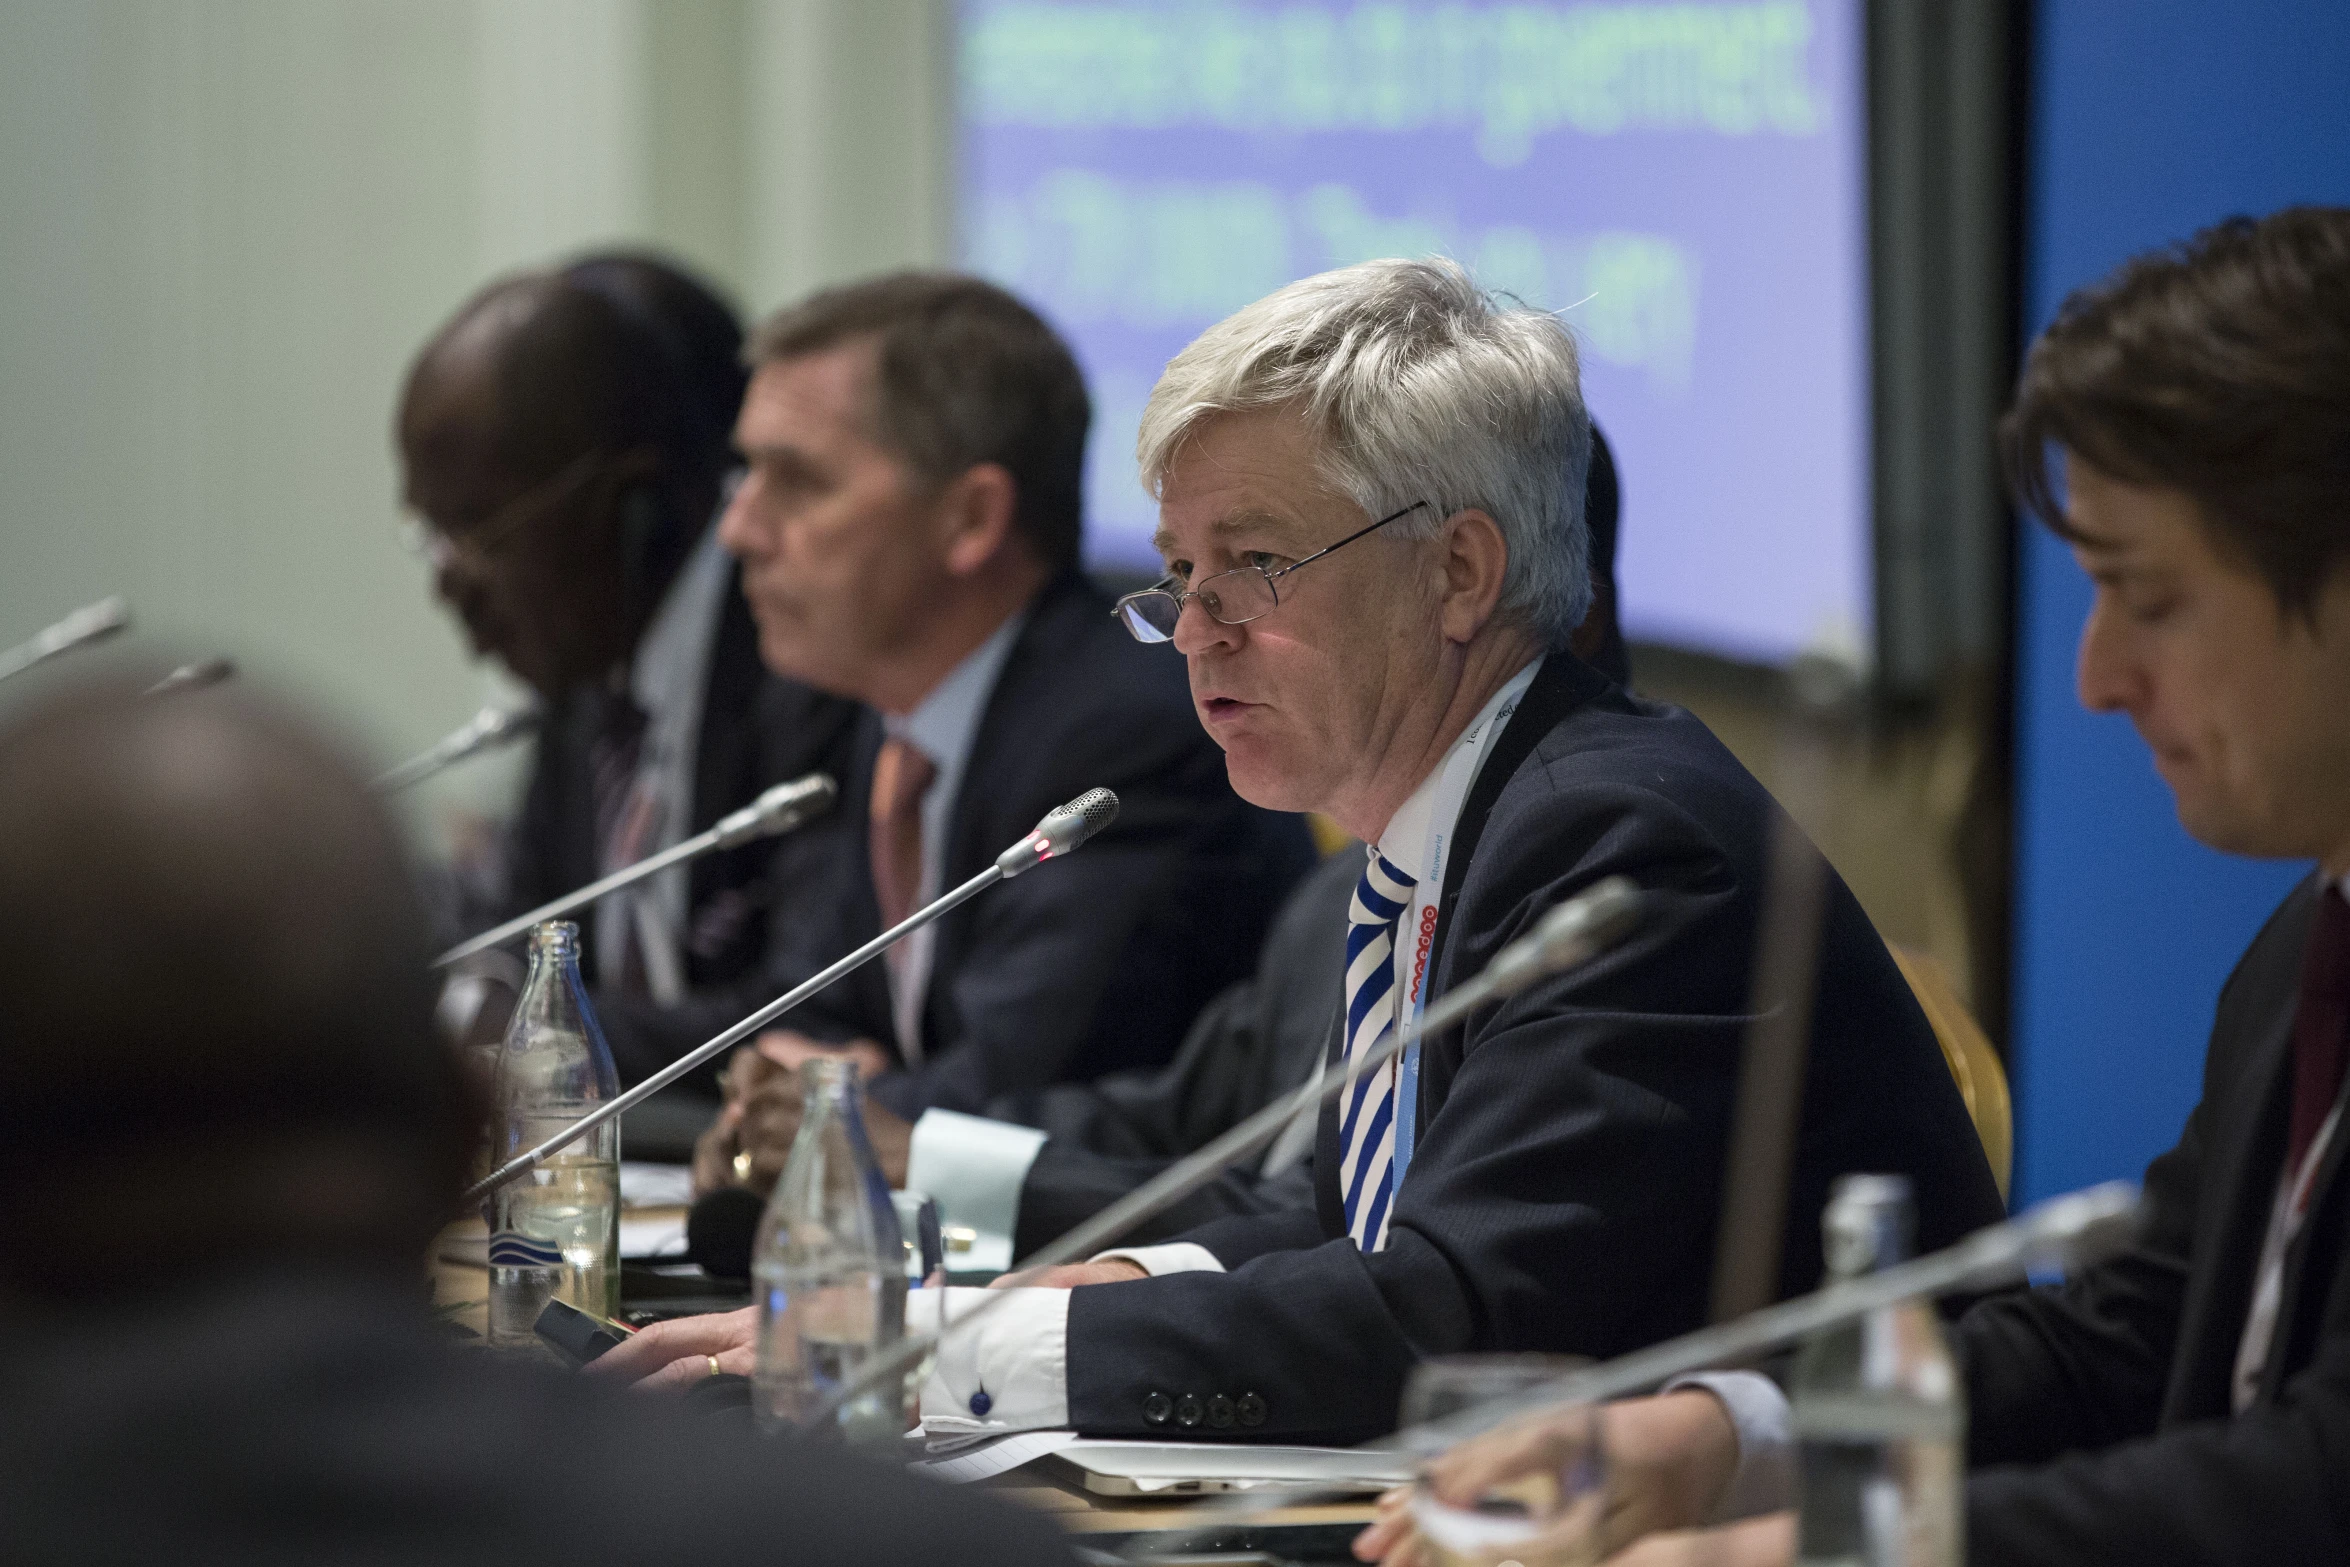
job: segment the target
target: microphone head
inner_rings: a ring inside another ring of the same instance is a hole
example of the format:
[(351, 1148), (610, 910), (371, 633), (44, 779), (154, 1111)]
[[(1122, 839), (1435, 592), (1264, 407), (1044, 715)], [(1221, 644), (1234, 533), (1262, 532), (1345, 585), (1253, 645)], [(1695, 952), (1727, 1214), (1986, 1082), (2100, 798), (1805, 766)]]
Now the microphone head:
[(1118, 815), (1119, 803), (1113, 791), (1097, 787), (1045, 814), (1030, 835), (1001, 854), (996, 865), (1007, 879), (1048, 860), (1067, 855), (1111, 823)]
[(148, 697), (158, 697), (207, 687), (224, 682), (236, 674), (234, 661), (224, 657), (215, 657), (178, 667), (146, 689), (141, 695)]
[(827, 774), (815, 773), (771, 787), (745, 808), (726, 817), (717, 827), (717, 847), (725, 849), (789, 831), (832, 809), (839, 793), (834, 780)]
[(114, 595), (74, 611), (52, 629), (58, 651), (112, 635), (127, 628), (130, 623), (130, 613), (126, 598)]
[(1525, 934), (1495, 957), (1484, 973), (1496, 995), (1509, 995), (1543, 977), (1573, 968), (1607, 951), (1639, 925), (1647, 905), (1637, 885), (1627, 877), (1611, 875), (1550, 910)]

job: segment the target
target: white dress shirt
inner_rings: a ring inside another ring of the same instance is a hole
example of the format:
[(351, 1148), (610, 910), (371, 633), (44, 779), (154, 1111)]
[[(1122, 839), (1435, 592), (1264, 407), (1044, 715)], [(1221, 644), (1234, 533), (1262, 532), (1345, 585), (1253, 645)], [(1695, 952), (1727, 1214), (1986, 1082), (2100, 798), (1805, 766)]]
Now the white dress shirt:
[[(1055, 1429), (1067, 1425), (1066, 1353), (1068, 1290), (1020, 1288), (975, 1331), (944, 1345), (922, 1393), (922, 1418), (932, 1430)], [(948, 1122), (933, 1110), (917, 1122), (907, 1184), (940, 1200), (942, 1221), (970, 1224), (974, 1214), (992, 1220), (995, 1230), (980, 1230), (991, 1255), (1009, 1256), (1020, 1184), (1044, 1134), (963, 1116)], [(1453, 756), (1516, 702), (1540, 667), (1535, 659), (1498, 690), (1397, 811), (1379, 838), (1380, 853), (1416, 879), (1425, 856), (1438, 781)], [(1105, 1250), (1092, 1260), (1129, 1260), (1152, 1276), (1191, 1271), (1225, 1271), (1213, 1252), (1193, 1242)], [(939, 1314), (967, 1311), (981, 1291), (957, 1288), (914, 1291), (908, 1298), (908, 1331), (936, 1327)], [(1409, 943), (1397, 942), (1398, 999), (1408, 987)], [(923, 1183), (951, 1172), (963, 1185), (946, 1191)], [(985, 1391), (987, 1415), (973, 1415), (972, 1398)], [(992, 1208), (973, 1201), (982, 1192)]]

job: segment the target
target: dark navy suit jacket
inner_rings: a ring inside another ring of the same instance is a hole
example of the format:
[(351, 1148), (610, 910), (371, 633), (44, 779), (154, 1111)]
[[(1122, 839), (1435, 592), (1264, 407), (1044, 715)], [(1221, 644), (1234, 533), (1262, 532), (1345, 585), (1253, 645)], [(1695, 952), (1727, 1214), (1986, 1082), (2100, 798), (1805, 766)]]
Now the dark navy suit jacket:
[[(1230, 1269), (1074, 1290), (1066, 1340), (1070, 1421), (1084, 1431), (1348, 1442), (1393, 1429), (1404, 1375), (1420, 1357), (1464, 1351), (1549, 1351), (1609, 1356), (1703, 1325), (1708, 1309), (1725, 1152), (1738, 1076), (1769, 833), (1779, 811), (1763, 789), (1691, 714), (1630, 696), (1567, 654), (1546, 661), (1465, 801), (1431, 966), (1433, 996), (1478, 971), (1549, 908), (1608, 875), (1626, 874), (1651, 894), (1656, 911), (1630, 939), (1591, 965), (1535, 985), (1424, 1050), (1417, 1151), (1395, 1208), (1388, 1248), (1366, 1256), (1345, 1238), (1336, 1189), (1336, 1109), (1325, 1109), (1317, 1156), (1319, 1210), (1227, 1219), (1191, 1233)], [(1815, 1287), (1823, 1271), (1817, 1219), (1833, 1177), (1851, 1171), (1907, 1172), (1916, 1184), (1920, 1245), (1934, 1248), (2001, 1216), (1996, 1186), (1930, 1028), (1886, 949), (1846, 888), (1831, 875), (1780, 1282), (1789, 1294)]]
[[(1043, 589), (1008, 654), (978, 727), (952, 810), (940, 885), (950, 889), (982, 871), (1053, 808), (1095, 787), (1110, 787), (1121, 800), (1116, 821), (1075, 853), (985, 891), (939, 921), (923, 1020), (923, 1060), (873, 1081), (871, 1096), (904, 1117), (934, 1106), (980, 1114), (999, 1096), (1168, 1061), (1203, 1004), (1250, 969), (1283, 896), (1314, 860), (1303, 819), (1250, 806), (1231, 791), (1222, 756), (1193, 713), (1183, 661), (1136, 642), (1113, 620), (1109, 598), (1074, 572)], [(880, 931), (865, 825), (882, 725), (867, 712), (852, 741), (837, 831), (786, 844), (776, 871), (790, 898), (777, 915), (776, 977), (797, 982)], [(869, 1037), (897, 1050), (884, 962), (876, 960), (779, 1022), (823, 1038)]]
[(2288, 1255), (2272, 1350), (2251, 1408), (2232, 1414), (2232, 1376), (2286, 1147), (2299, 971), (2320, 883), (2313, 877), (2287, 898), (2247, 951), (2220, 996), (2199, 1100), (2177, 1145), (2147, 1168), (2139, 1239), (2131, 1251), (2055, 1287), (2015, 1292), (1977, 1305), (1953, 1337), (1967, 1372), (1972, 1462), (1967, 1528), (1970, 1560), (2010, 1567), (2100, 1564), (2261, 1567), (2350, 1561), (2350, 1136), (2335, 1136), (2315, 1181), (2310, 1209)]

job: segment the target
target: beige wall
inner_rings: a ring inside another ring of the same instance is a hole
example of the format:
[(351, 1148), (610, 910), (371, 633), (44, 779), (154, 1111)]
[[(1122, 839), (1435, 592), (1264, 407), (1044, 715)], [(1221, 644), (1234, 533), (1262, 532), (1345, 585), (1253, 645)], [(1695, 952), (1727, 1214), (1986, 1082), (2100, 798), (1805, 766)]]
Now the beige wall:
[[(938, 0), (0, 0), (0, 493), (0, 645), (13, 643), (76, 604), (119, 590), (134, 603), (137, 643), (159, 653), (233, 655), (250, 674), (298, 691), (337, 717), (373, 761), (404, 755), (464, 718), (493, 687), (426, 596), (423, 569), (400, 549), (388, 426), (400, 376), (419, 341), (487, 277), (589, 245), (633, 240), (672, 248), (762, 311), (815, 284), (888, 264), (944, 260), (951, 250), (946, 29)], [(494, 804), (511, 779), (479, 767), (452, 776), (420, 820), (453, 803)]]

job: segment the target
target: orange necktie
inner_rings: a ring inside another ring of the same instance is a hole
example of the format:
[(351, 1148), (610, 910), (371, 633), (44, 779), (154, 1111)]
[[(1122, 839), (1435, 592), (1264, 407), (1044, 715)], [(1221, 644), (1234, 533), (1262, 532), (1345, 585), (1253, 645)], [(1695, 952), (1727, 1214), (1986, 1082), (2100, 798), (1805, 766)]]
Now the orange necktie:
[[(922, 802), (938, 773), (934, 762), (911, 742), (895, 737), (885, 738), (876, 761), (869, 815), (871, 863), (883, 929), (896, 925), (911, 913), (920, 889), (922, 869)], [(902, 945), (890, 953), (895, 959)]]

